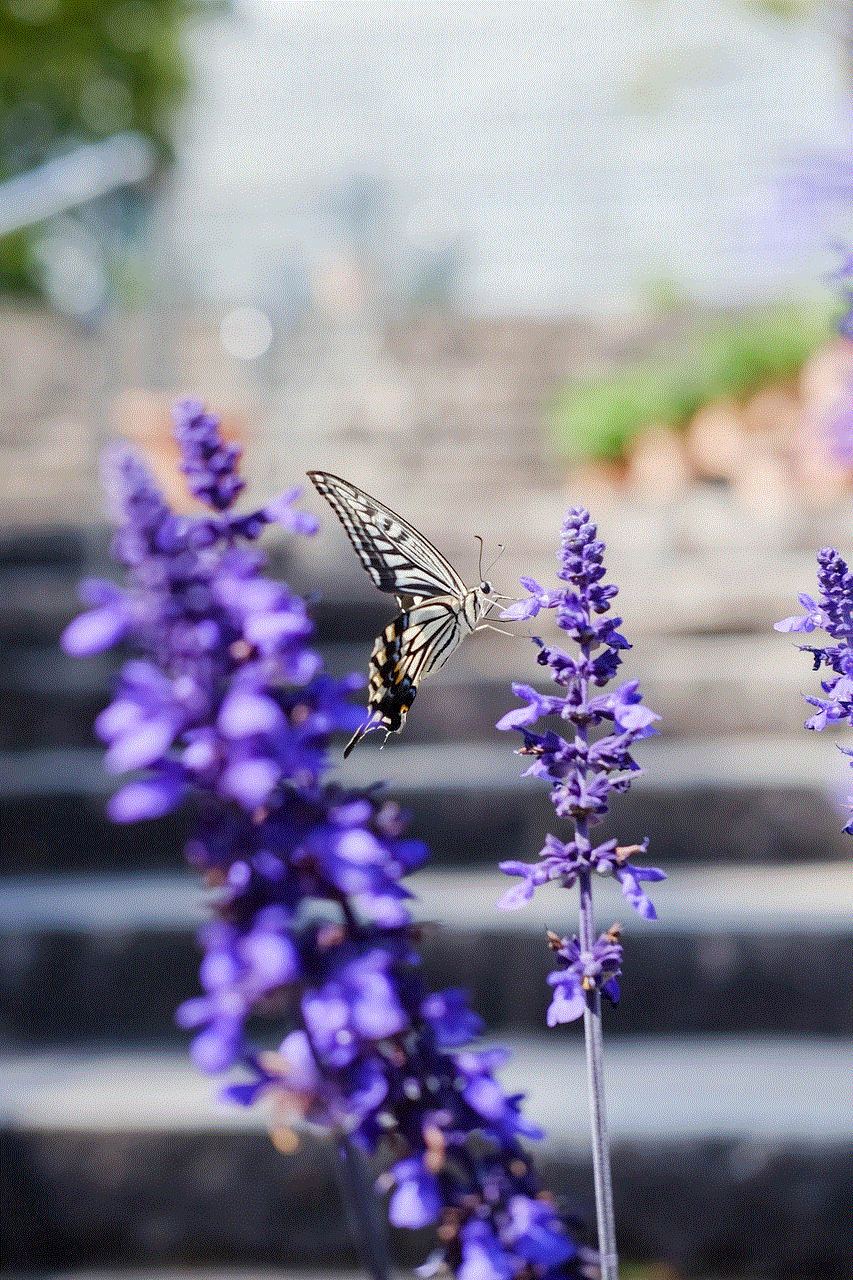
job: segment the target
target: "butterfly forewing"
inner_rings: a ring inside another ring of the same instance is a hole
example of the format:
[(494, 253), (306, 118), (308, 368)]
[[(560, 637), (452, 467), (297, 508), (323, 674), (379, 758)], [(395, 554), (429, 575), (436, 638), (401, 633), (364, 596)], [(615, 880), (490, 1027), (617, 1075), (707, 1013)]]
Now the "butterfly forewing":
[(365, 733), (382, 726), (388, 733), (401, 730), (422, 678), (443, 664), (488, 608), (489, 583), (469, 589), (450, 564), (426, 538), (394, 512), (353, 485), (329, 473), (314, 471), (307, 473), (318, 490), (329, 501), (341, 521), (361, 561), (379, 590), (395, 593), (402, 610), (376, 640), (371, 657), (368, 720), (355, 734), (344, 751), (345, 757)]
[(374, 583), (382, 591), (418, 600), (445, 594), (462, 595), (467, 586), (446, 559), (427, 539), (400, 516), (347, 481), (326, 472), (313, 471), (308, 474), (318, 491), (329, 501), (339, 518), (355, 550)]

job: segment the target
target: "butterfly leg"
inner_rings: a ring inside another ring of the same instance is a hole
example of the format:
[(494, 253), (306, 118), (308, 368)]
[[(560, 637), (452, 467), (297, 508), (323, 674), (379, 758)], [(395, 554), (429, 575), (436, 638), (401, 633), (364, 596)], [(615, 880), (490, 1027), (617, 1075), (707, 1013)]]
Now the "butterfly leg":
[(484, 623), (477, 625), (474, 629), (474, 631), (489, 630), (505, 636), (514, 636), (515, 633), (488, 623)]

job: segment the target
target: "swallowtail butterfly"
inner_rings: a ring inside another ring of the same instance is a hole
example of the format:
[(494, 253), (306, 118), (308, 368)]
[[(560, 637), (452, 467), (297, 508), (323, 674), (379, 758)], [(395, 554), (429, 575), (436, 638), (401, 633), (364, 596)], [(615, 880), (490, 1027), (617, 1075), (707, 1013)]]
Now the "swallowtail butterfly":
[(422, 678), (442, 665), (491, 607), (492, 584), (483, 580), (477, 587), (468, 587), (444, 556), (420, 533), (400, 516), (349, 482), (324, 471), (308, 471), (309, 478), (334, 509), (364, 567), (379, 590), (394, 594), (402, 611), (376, 639), (371, 656), (367, 721), (352, 736), (344, 752), (345, 758), (361, 738), (373, 729), (384, 728), (387, 734), (401, 730)]

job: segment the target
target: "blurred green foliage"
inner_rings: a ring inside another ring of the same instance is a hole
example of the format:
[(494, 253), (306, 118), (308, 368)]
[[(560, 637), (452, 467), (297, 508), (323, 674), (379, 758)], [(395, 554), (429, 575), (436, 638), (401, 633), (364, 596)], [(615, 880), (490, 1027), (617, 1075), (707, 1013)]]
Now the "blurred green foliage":
[(574, 461), (593, 459), (623, 461), (632, 438), (653, 422), (682, 428), (702, 405), (723, 397), (744, 399), (768, 383), (794, 378), (810, 354), (827, 339), (832, 331), (826, 306), (791, 306), (708, 324), (701, 334), (686, 343), (676, 355), (658, 353), (612, 374), (561, 389), (552, 406), (551, 422), (553, 439), (560, 455)]
[[(189, 0), (0, 0), (0, 182), (82, 145), (133, 130), (153, 140), (165, 162), (171, 154), (170, 119), (187, 81), (180, 37), (183, 20), (192, 6)], [(30, 252), (34, 231), (29, 229), (0, 239), (0, 289), (19, 293), (36, 291), (38, 278)]]

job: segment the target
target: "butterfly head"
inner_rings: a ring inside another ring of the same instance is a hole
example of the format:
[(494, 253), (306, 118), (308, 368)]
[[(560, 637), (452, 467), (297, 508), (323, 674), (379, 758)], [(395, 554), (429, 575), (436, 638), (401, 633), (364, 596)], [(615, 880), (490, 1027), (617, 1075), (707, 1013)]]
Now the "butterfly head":
[(490, 581), (483, 579), (476, 588), (469, 589), (468, 598), (473, 603), (474, 617), (479, 619), (487, 615), (495, 598), (495, 591), (493, 585)]

